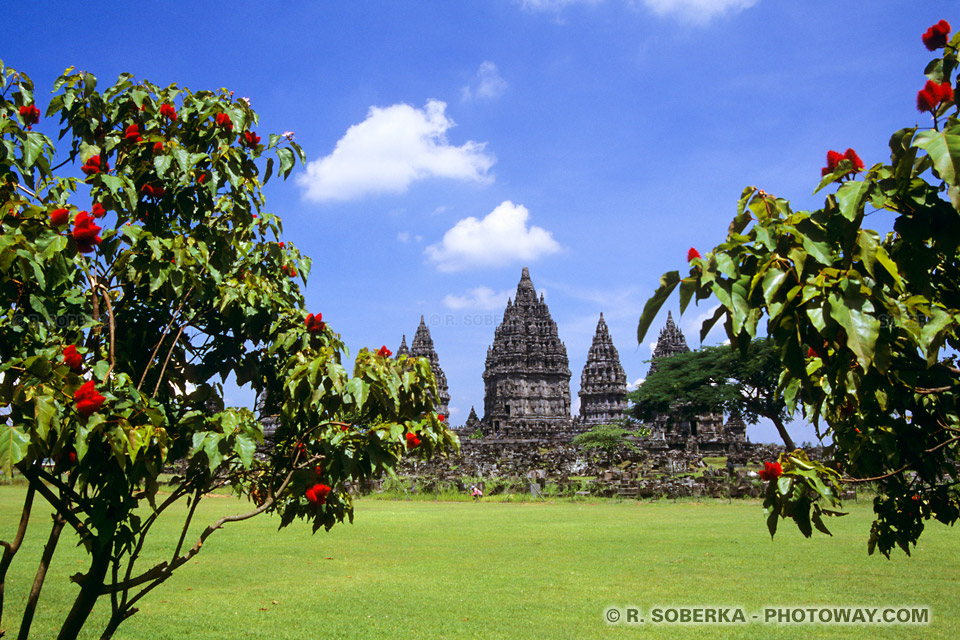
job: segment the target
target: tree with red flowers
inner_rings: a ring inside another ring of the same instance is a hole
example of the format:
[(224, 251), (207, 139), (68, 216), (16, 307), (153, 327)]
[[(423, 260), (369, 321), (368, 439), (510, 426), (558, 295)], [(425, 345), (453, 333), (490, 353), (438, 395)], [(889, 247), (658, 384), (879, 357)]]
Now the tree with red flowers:
[[(915, 100), (923, 124), (898, 130), (890, 139), (891, 159), (866, 168), (855, 151), (830, 151), (817, 191), (830, 189), (821, 210), (795, 212), (788, 202), (750, 186), (743, 193), (725, 241), (692, 264), (686, 278), (675, 271), (662, 275), (660, 287), (646, 305), (637, 330), (640, 343), (663, 302), (677, 289), (682, 310), (693, 300), (715, 298), (721, 303), (714, 316), (702, 325), (702, 338), (721, 319), (733, 346), (745, 353), (766, 317), (766, 333), (775, 345), (781, 362), (779, 389), (790, 410), (797, 406), (834, 445), (835, 459), (826, 464), (810, 461), (799, 451), (781, 454), (778, 467), (764, 470), (769, 480), (764, 506), (771, 535), (782, 518), (792, 518), (803, 533), (810, 536), (814, 527), (826, 532), (821, 515), (836, 515), (841, 486), (868, 483), (877, 489), (868, 549), (888, 555), (896, 546), (908, 553), (930, 519), (952, 525), (960, 516), (960, 370), (954, 354), (960, 347), (960, 121), (954, 97), (960, 34), (950, 35), (950, 25), (942, 20), (921, 36), (924, 45), (943, 54), (928, 63)], [(894, 231), (885, 235), (863, 226), (865, 215), (890, 216)], [(905, 109), (915, 101), (910, 95), (903, 97)]]
[[(345, 345), (319, 313), (307, 313), (300, 287), (310, 273), (310, 261), (290, 242), (280, 242), (281, 219), (266, 210), (261, 186), (275, 173), (286, 178), (303, 154), (289, 136), (270, 135), (265, 145), (252, 130), (258, 118), (245, 101), (234, 101), (228, 92), (196, 92), (135, 81), (128, 73), (101, 93), (92, 74), (69, 70), (55, 82), (53, 97), (41, 118), (29, 77), (0, 65), (0, 299), (0, 467), (7, 478), (15, 471), (28, 481), (20, 524), (0, 522), (0, 636), (3, 628), (3, 587), (34, 514), (45, 507), (54, 514), (47, 545), (20, 623), (20, 637), (28, 636), (46, 570), (62, 533), (87, 551), (90, 564), (74, 577), (75, 597), (58, 635), (75, 639), (98, 600), (109, 600), (110, 617), (101, 637), (110, 638), (121, 623), (135, 613), (140, 600), (198, 553), (204, 541), (219, 528), (264, 513), (278, 513), (282, 527), (303, 518), (317, 530), (353, 517), (351, 498), (342, 487), (389, 472), (404, 455), (430, 456), (456, 449), (456, 439), (434, 412), (435, 382), (426, 359), (393, 360), (364, 349), (357, 354), (352, 377), (340, 364)], [(251, 502), (248, 511), (213, 522), (194, 541), (186, 537), (198, 504), (211, 490), (225, 485)], [(172, 516), (171, 506), (189, 499), (181, 535), (162, 562), (144, 564), (141, 554), (155, 521)], [(224, 405), (220, 381), (231, 375), (266, 400), (256, 409)], [(57, 119), (65, 146), (56, 162), (67, 174), (54, 174), (55, 145), (41, 131), (46, 119)], [(159, 473), (176, 461), (185, 471), (160, 494)], [(266, 449), (261, 420), (270, 417), (277, 426)]]

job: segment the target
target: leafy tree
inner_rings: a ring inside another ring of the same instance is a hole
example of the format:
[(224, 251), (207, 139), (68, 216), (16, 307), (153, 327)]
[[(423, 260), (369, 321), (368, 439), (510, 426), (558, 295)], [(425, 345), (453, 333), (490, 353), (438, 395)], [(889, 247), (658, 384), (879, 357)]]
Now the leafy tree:
[[(702, 336), (721, 318), (734, 347), (746, 350), (766, 317), (766, 331), (783, 361), (779, 386), (788, 407), (800, 404), (822, 434), (835, 441), (835, 462), (844, 482), (873, 482), (879, 492), (867, 549), (888, 555), (896, 545), (908, 553), (930, 518), (952, 525), (960, 514), (957, 461), (960, 454), (960, 370), (953, 359), (960, 344), (960, 125), (954, 91), (960, 35), (948, 36), (950, 27), (943, 21), (923, 35), (929, 50), (945, 49), (925, 67), (926, 83), (918, 75), (916, 104), (928, 126), (903, 128), (890, 137), (891, 160), (865, 169), (856, 151), (830, 152), (817, 190), (830, 189), (822, 209), (795, 212), (788, 202), (750, 186), (743, 193), (725, 241), (703, 257), (691, 251), (689, 275), (681, 279), (676, 271), (665, 274), (643, 313), (637, 331), (641, 339), (664, 300), (678, 288), (682, 309), (693, 299), (717, 298), (721, 304), (716, 314), (702, 326)], [(772, 534), (780, 516), (793, 518), (805, 534), (822, 525), (820, 509), (836, 505), (841, 476), (835, 470), (787, 452), (773, 472), (765, 504)], [(863, 225), (867, 215), (892, 224), (893, 232), (882, 234)]]
[[(110, 638), (143, 597), (193, 557), (217, 528), (264, 513), (276, 513), (282, 528), (298, 518), (324, 529), (353, 516), (351, 499), (342, 486), (389, 471), (409, 449), (426, 456), (456, 448), (456, 439), (432, 410), (437, 387), (426, 360), (392, 360), (383, 352), (359, 351), (351, 378), (341, 364), (344, 343), (318, 314), (307, 314), (299, 283), (305, 283), (311, 264), (291, 242), (280, 242), (281, 219), (265, 210), (261, 187), (275, 171), (286, 179), (302, 152), (289, 134), (261, 139), (252, 129), (258, 119), (248, 104), (224, 90), (193, 92), (173, 86), (162, 88), (126, 75), (101, 93), (94, 75), (70, 69), (56, 81), (46, 117), (58, 116), (66, 156), (55, 166), (55, 144), (31, 127), (41, 119), (29, 77), (0, 65), (0, 299), (0, 468), (21, 473), (28, 483), (21, 519), (0, 560), (0, 615), (6, 574), (20, 547), (32, 513), (46, 503), (54, 521), (21, 621), (20, 637), (27, 637), (45, 574), (64, 528), (73, 532), (90, 557), (87, 570), (72, 577), (79, 590), (58, 634), (61, 639), (76, 638), (97, 601), (108, 596), (111, 615), (101, 637)], [(220, 486), (252, 501), (248, 511), (213, 522), (192, 542), (186, 536), (200, 500)], [(183, 500), (189, 501), (180, 538), (168, 549), (168, 559), (150, 567), (137, 564), (152, 526)], [(245, 407), (223, 407), (220, 381), (231, 375), (267, 400), (260, 416)], [(268, 415), (276, 421), (275, 444), (265, 455), (254, 454), (264, 435), (260, 420)], [(159, 473), (177, 460), (185, 465), (182, 475), (160, 494)], [(81, 171), (60, 176), (54, 171), (79, 166)]]
[(725, 347), (706, 347), (659, 360), (655, 371), (649, 374), (642, 385), (627, 396), (634, 403), (634, 416), (647, 421), (659, 413), (672, 412), (690, 418), (722, 408), (724, 412), (738, 412), (747, 424), (756, 424), (761, 416), (772, 420), (788, 449), (796, 448), (783, 423), (791, 416), (782, 397), (777, 392), (781, 366), (778, 350), (771, 340), (757, 339), (751, 343), (745, 355)]
[(589, 430), (574, 437), (571, 443), (581, 448), (584, 452), (594, 450), (602, 451), (608, 464), (612, 461), (614, 453), (620, 448), (639, 453), (639, 448), (634, 444), (631, 439), (645, 436), (649, 433), (645, 428), (634, 423), (629, 419), (623, 419), (614, 424), (603, 424), (595, 426)]

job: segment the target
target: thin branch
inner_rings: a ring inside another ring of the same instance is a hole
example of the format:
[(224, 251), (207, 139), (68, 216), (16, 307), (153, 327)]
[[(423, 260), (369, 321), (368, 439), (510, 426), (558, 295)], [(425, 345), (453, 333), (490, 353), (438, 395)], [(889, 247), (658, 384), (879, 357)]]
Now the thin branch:
[(198, 553), (206, 539), (225, 524), (246, 520), (262, 513), (271, 507), (276, 502), (276, 496), (282, 494), (292, 479), (296, 470), (291, 470), (278, 490), (270, 493), (264, 503), (254, 510), (246, 513), (223, 517), (210, 525), (205, 529), (193, 547), (170, 563), (162, 562), (132, 581), (131, 585), (115, 585), (110, 588), (128, 588), (150, 580), (154, 580), (129, 601), (127, 608), (132, 607), (136, 602), (169, 577), (172, 572), (187, 562)]
[(159, 349), (182, 310), (184, 305), (192, 292), (194, 287), (192, 285), (175, 311), (170, 321), (163, 331), (160, 339), (153, 350), (139, 382), (136, 390), (139, 391), (145, 380), (146, 376)]
[(164, 374), (171, 357), (174, 349), (184, 331), (186, 325), (182, 325), (169, 349), (153, 392), (152, 396), (156, 396), (163, 379)]
[(38, 200), (37, 194), (15, 181), (14, 186), (25, 193)]

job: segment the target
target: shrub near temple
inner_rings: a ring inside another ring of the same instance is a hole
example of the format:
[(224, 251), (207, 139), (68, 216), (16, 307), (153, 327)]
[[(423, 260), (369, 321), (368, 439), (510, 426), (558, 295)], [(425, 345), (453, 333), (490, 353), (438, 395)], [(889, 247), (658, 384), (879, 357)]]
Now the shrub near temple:
[[(136, 611), (140, 600), (201, 550), (204, 540), (222, 526), (263, 513), (278, 513), (282, 527), (302, 518), (318, 530), (352, 518), (352, 502), (342, 485), (374, 477), (394, 467), (415, 437), (417, 456), (454, 450), (457, 441), (433, 411), (436, 384), (426, 359), (395, 361), (361, 349), (350, 377), (341, 364), (343, 342), (319, 314), (307, 314), (299, 284), (306, 281), (311, 262), (290, 242), (278, 243), (282, 221), (265, 210), (261, 187), (275, 172), (286, 178), (302, 153), (289, 136), (270, 135), (266, 145), (251, 130), (257, 114), (226, 91), (198, 92), (137, 82), (128, 73), (101, 93), (92, 74), (70, 70), (58, 79), (44, 118), (40, 118), (30, 78), (0, 64), (0, 300), (0, 466), (7, 478), (16, 470), (29, 483), (20, 522), (0, 522), (0, 617), (6, 572), (16, 559), (32, 514), (44, 509), (53, 512), (53, 526), (20, 622), (20, 636), (28, 635), (45, 573), (64, 528), (88, 552), (89, 566), (71, 578), (78, 587), (58, 637), (75, 639), (97, 601), (108, 600), (109, 617), (103, 638)], [(187, 535), (198, 502), (213, 489), (225, 486), (253, 501), (247, 512), (213, 521), (195, 540)], [(166, 551), (165, 561), (143, 566), (141, 552), (154, 523), (183, 498), (191, 501), (180, 535)], [(230, 376), (267, 400), (262, 414), (223, 404), (220, 382)], [(55, 145), (32, 125), (61, 128), (67, 157), (57, 160), (67, 173), (53, 174)], [(276, 419), (275, 446), (265, 458), (253, 455), (264, 434), (259, 420), (269, 415)], [(159, 473), (174, 461), (183, 461), (185, 471), (160, 493)]]
[[(818, 190), (835, 188), (819, 211), (793, 211), (789, 203), (750, 186), (743, 193), (725, 241), (693, 264), (686, 279), (675, 271), (665, 274), (641, 316), (637, 334), (640, 342), (657, 312), (673, 290), (679, 289), (681, 310), (693, 299), (717, 298), (721, 305), (701, 329), (701, 338), (721, 319), (732, 344), (745, 353), (763, 318), (783, 366), (778, 385), (789, 408), (801, 405), (805, 413), (834, 444), (835, 458), (828, 467), (797, 452), (781, 454), (779, 472), (764, 468), (769, 482), (764, 504), (771, 535), (781, 518), (792, 518), (806, 536), (815, 528), (827, 532), (822, 516), (835, 514), (841, 483), (873, 482), (878, 490), (868, 548), (887, 555), (898, 546), (908, 553), (930, 519), (952, 525), (960, 515), (957, 469), (960, 456), (960, 371), (954, 357), (960, 346), (960, 130), (954, 87), (960, 38), (941, 20), (921, 36), (924, 45), (943, 54), (926, 64), (926, 81), (915, 100), (925, 126), (900, 129), (890, 139), (891, 158), (866, 169), (855, 151), (829, 152)], [(890, 219), (894, 231), (884, 236), (863, 226), (867, 214)], [(904, 95), (904, 106), (909, 106), (914, 96)]]

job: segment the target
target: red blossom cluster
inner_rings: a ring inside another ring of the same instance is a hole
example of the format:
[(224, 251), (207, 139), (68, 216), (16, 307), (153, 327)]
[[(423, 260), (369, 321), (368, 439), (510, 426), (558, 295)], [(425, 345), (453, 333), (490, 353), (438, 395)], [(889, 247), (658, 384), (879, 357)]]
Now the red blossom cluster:
[(68, 365), (74, 372), (79, 371), (83, 363), (83, 357), (78, 353), (75, 345), (69, 345), (63, 349), (64, 363)]
[(34, 105), (24, 105), (19, 108), (19, 114), (27, 126), (27, 130), (32, 130), (32, 125), (38, 123), (40, 118), (40, 110)]
[(832, 150), (828, 151), (827, 156), (827, 166), (823, 168), (821, 175), (824, 176), (831, 174), (835, 171), (842, 160), (848, 160), (851, 164), (851, 169), (850, 174), (864, 170), (864, 163), (858, 155), (852, 148), (849, 148), (843, 153)]
[(407, 433), (405, 437), (406, 437), (406, 445), (407, 449), (413, 449), (417, 447), (421, 444), (421, 439), (414, 433)]
[(164, 149), (163, 143), (158, 141), (153, 146), (153, 152), (155, 155), (162, 154)]
[(86, 417), (99, 410), (106, 398), (98, 393), (92, 380), (84, 383), (74, 394), (74, 399), (76, 403), (76, 409), (82, 416)]
[(947, 43), (949, 34), (951, 30), (950, 24), (945, 20), (940, 20), (939, 22), (931, 26), (927, 30), (922, 36), (922, 41), (929, 51), (933, 51), (939, 48), (943, 48)]
[(443, 414), (438, 414), (438, 421), (442, 423), (445, 421), (445, 415)]
[(331, 491), (331, 487), (321, 483), (316, 483), (305, 491), (305, 496), (309, 502), (320, 505), (325, 504), (327, 497)]
[(91, 210), (92, 215), (96, 218), (101, 218), (106, 215), (106, 211), (102, 204), (98, 203), (94, 203)]
[(377, 351), (376, 355), (380, 357), (389, 358), (393, 353), (384, 345)]
[(322, 314), (320, 313), (315, 315), (311, 313), (307, 316), (305, 321), (307, 330), (308, 332), (313, 333), (324, 330), (325, 324), (322, 320)]
[(282, 265), (281, 269), (285, 274), (294, 279), (297, 275), (297, 270), (294, 268), (286, 265)]
[(72, 235), (77, 243), (79, 251), (83, 253), (89, 253), (93, 251), (93, 247), (100, 244), (102, 238), (98, 235), (102, 228), (94, 224), (94, 218), (86, 211), (79, 211), (74, 221), (74, 227)]
[(136, 143), (138, 143), (142, 140), (142, 136), (140, 134), (139, 128), (137, 124), (131, 124), (126, 128), (124, 132), (124, 136), (125, 140), (131, 140)]
[(774, 480), (782, 475), (782, 468), (780, 462), (764, 462), (764, 469), (759, 472), (759, 477), (763, 480), (767, 481)]
[(81, 171), (87, 175), (91, 175), (98, 174), (102, 172), (106, 173), (110, 171), (110, 165), (106, 160), (102, 161), (99, 155), (94, 155), (89, 157), (81, 167)]
[(238, 138), (238, 142), (243, 146), (250, 148), (255, 148), (260, 142), (261, 138), (253, 132), (249, 131), (244, 131), (242, 135)]
[(225, 113), (218, 113), (215, 117), (216, 126), (226, 129), (228, 131), (233, 131), (233, 124), (231, 119), (229, 115)]
[(923, 89), (918, 92), (917, 97), (917, 109), (922, 112), (928, 111), (933, 112), (944, 102), (952, 101), (954, 97), (954, 91), (952, 87), (948, 82), (940, 83), (935, 83), (931, 80), (928, 80)]
[(65, 208), (58, 208), (50, 212), (50, 222), (52, 226), (59, 227), (69, 222), (69, 210)]
[(158, 185), (144, 184), (141, 188), (141, 192), (149, 196), (156, 198), (162, 198), (165, 194), (165, 188)]
[(688, 252), (687, 257), (688, 263), (695, 259), (700, 259), (701, 255), (695, 247), (691, 247)]
[(169, 120), (174, 121), (177, 119), (177, 113), (174, 107), (168, 103), (165, 103), (160, 106), (159, 111), (160, 115), (167, 117)]

